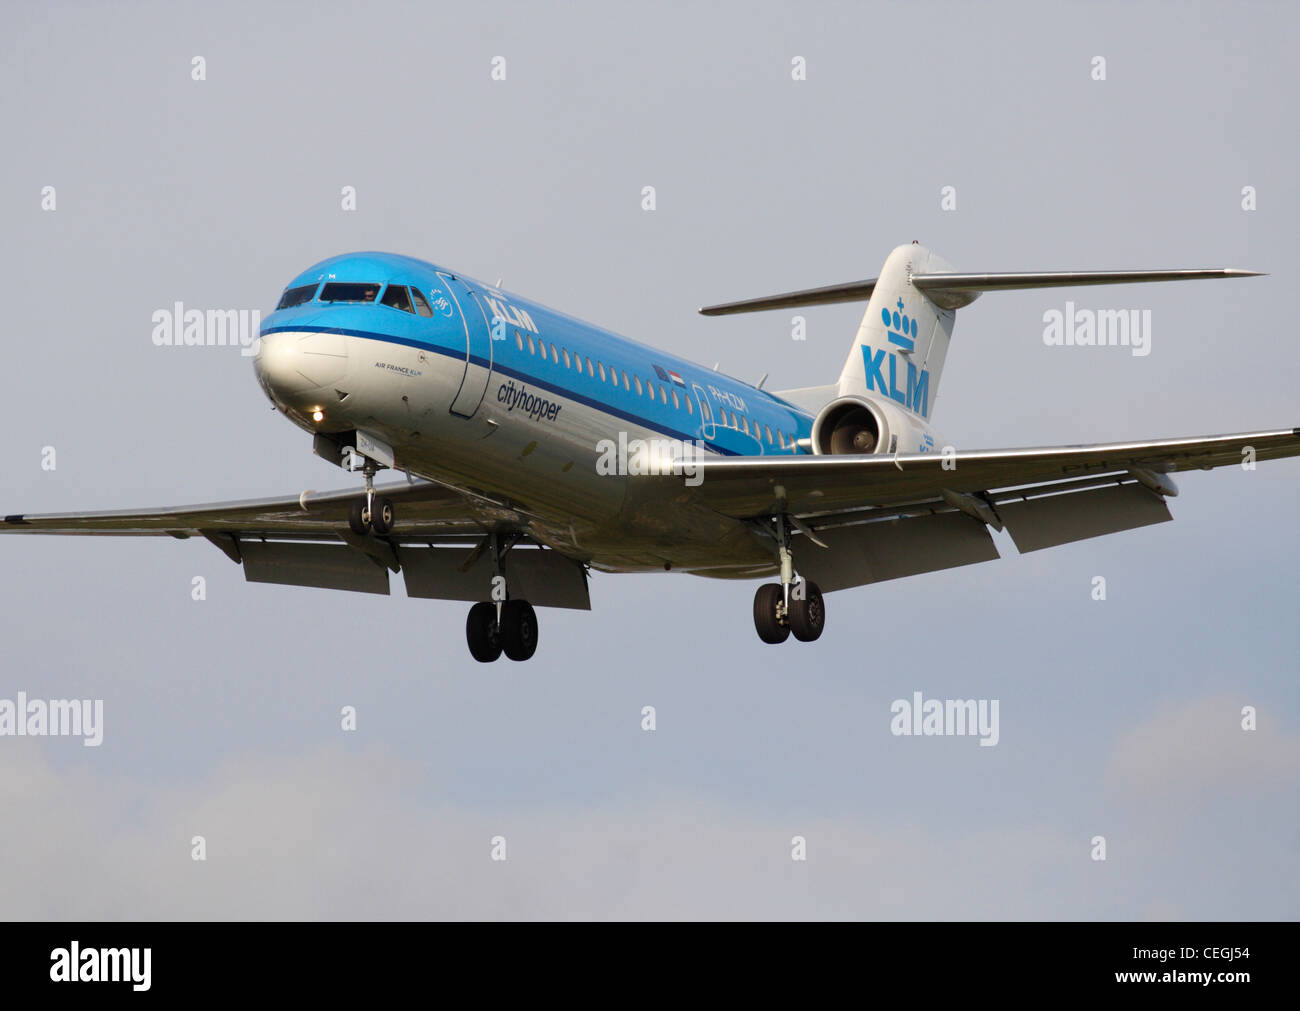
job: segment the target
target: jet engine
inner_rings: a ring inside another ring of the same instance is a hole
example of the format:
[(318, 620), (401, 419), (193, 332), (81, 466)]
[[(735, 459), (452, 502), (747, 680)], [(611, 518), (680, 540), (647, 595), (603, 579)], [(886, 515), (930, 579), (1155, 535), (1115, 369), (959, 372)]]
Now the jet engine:
[(810, 433), (814, 455), (870, 454), (884, 451), (888, 444), (889, 430), (887, 422), (876, 406), (864, 399), (853, 397), (842, 397), (822, 407), (814, 422)]

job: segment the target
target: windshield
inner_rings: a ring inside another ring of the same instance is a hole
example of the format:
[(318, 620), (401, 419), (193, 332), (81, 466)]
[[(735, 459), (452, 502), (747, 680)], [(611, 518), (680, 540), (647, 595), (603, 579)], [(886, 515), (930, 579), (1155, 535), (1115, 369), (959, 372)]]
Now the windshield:
[(431, 317), (433, 313), (428, 303), (418, 289), (411, 287), (410, 292), (413, 300), (415, 304), (418, 315), (425, 317)]
[(320, 301), (325, 302), (374, 302), (381, 284), (368, 282), (356, 283), (333, 282), (325, 284), (321, 292)]
[(405, 286), (395, 285), (390, 283), (381, 301), (385, 305), (407, 312), (414, 312), (412, 305)]
[(316, 282), (308, 285), (286, 289), (276, 307), (276, 311), (297, 306), (310, 301), (317, 287)]

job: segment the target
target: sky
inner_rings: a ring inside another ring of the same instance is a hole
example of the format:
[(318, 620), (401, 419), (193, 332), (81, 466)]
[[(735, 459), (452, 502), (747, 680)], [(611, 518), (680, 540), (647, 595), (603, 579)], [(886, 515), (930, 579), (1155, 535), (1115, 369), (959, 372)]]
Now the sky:
[[(806, 309), (807, 340), (792, 340), (789, 312), (704, 319), (700, 305), (874, 276), (892, 247), (917, 239), (964, 271), (1235, 266), (1269, 273), (1249, 280), (990, 294), (960, 312), (931, 421), (961, 449), (1041, 446), (1294, 428), (1300, 347), (1292, 338), (1300, 142), (1282, 114), (1300, 84), (1294, 53), (1300, 10), (1289, 4), (376, 3), (258, 4), (26, 5), (7, 14), (0, 59), (0, 269), (11, 304), (0, 406), (8, 436), (0, 514), (144, 507), (350, 488), (352, 477), (311, 455), (309, 438), (270, 409), (239, 349), (154, 346), (152, 313), (171, 306), (271, 309), (288, 279), (336, 252), (377, 248), (437, 262), (637, 339), (777, 390), (835, 382), (864, 307)], [(1180, 475), (1173, 522), (1022, 556), (998, 533), (1002, 560), (829, 594), (826, 632), (817, 643), (763, 646), (751, 626), (752, 585), (670, 574), (593, 576), (591, 612), (540, 610), (540, 647), (529, 663), (476, 664), (465, 651), (464, 604), (368, 595), (246, 583), (238, 567), (206, 543), (158, 538), (0, 538), (0, 698), (102, 699), (104, 739), (0, 736), (0, 861), (0, 916), (23, 919), (1294, 919), (1300, 907), (1300, 628), (1295, 619), (1300, 459)], [(1151, 352), (1044, 345), (1044, 314), (1069, 300), (1084, 308), (1151, 310)], [(999, 741), (891, 733), (892, 703), (924, 698), (999, 700)]]

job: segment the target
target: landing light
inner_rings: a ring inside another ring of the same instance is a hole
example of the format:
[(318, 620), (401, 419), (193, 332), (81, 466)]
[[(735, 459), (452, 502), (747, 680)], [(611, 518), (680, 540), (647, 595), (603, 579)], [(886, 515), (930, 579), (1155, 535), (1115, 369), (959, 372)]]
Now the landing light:
[(312, 418), (314, 422), (319, 423), (322, 421), (324, 416), (322, 411), (319, 409), (315, 409), (312, 414)]

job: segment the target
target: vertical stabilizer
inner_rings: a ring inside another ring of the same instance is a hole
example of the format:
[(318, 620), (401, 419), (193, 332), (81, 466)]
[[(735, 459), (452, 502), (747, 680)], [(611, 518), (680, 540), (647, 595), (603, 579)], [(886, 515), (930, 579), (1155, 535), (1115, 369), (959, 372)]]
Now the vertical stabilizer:
[(940, 307), (911, 283), (913, 274), (950, 273), (950, 265), (917, 243), (897, 247), (890, 253), (878, 277), (852, 347), (838, 380), (838, 395), (843, 396), (866, 394), (888, 398), (929, 422), (953, 328), (955, 310)]

